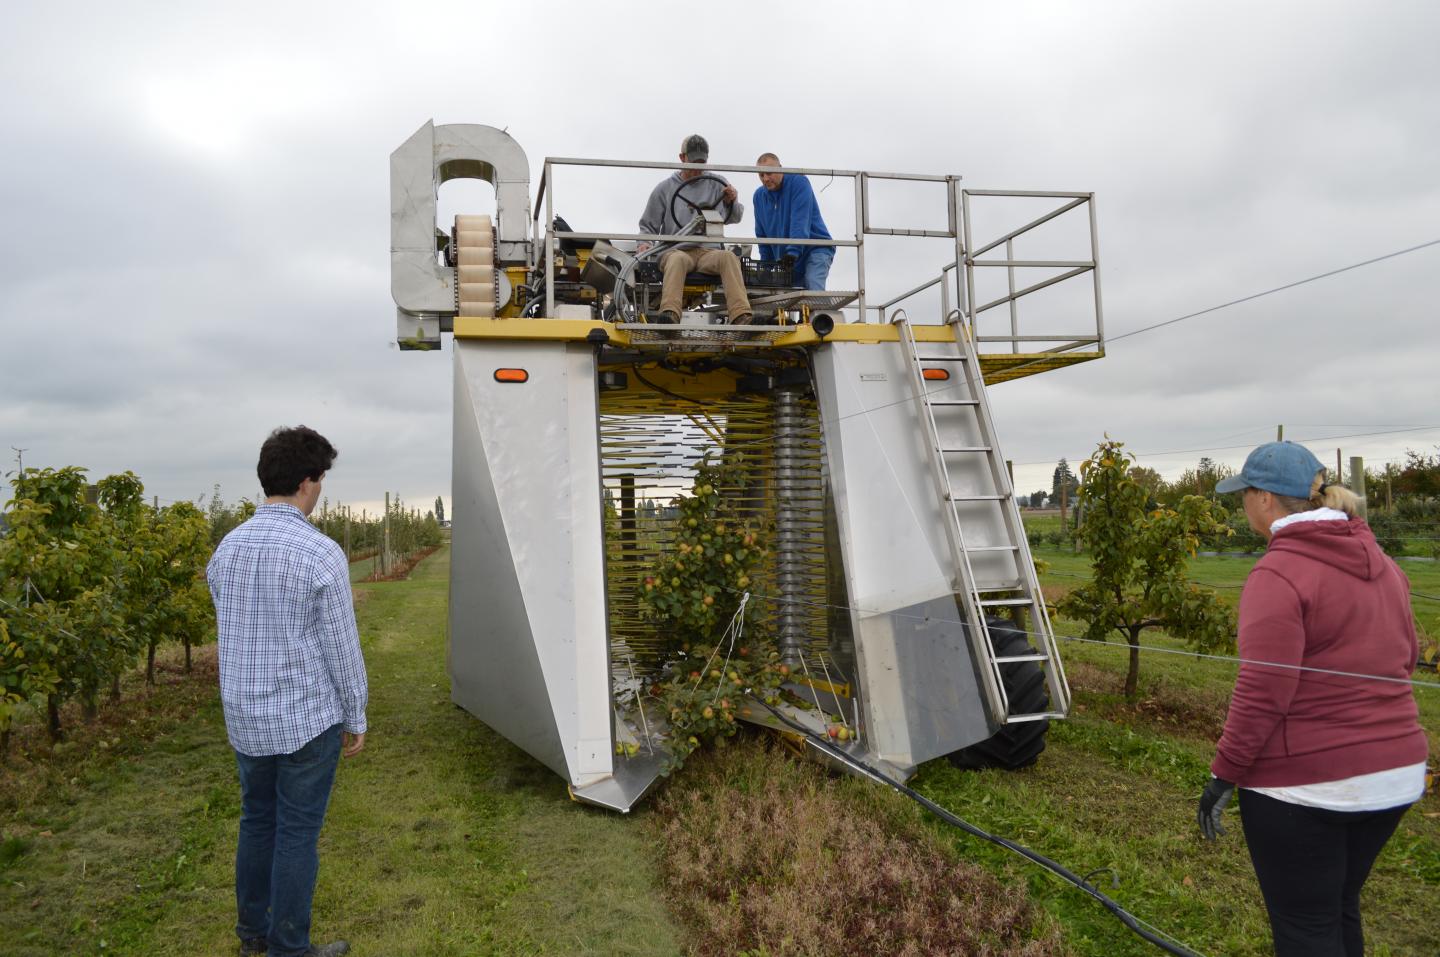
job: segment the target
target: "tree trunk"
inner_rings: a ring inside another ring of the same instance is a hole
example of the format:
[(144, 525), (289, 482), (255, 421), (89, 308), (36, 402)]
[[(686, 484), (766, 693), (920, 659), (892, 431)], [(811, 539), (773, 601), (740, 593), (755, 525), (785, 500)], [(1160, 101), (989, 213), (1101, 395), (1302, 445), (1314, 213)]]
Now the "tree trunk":
[(155, 686), (154, 672), (154, 668), (156, 648), (156, 643), (152, 640), (148, 645), (146, 676), (146, 685)]
[(98, 688), (91, 687), (82, 689), (81, 699), (83, 720), (87, 722), (94, 721), (98, 714)]
[(0, 732), (0, 764), (7, 764), (11, 737), (11, 729), (8, 727)]
[(1134, 701), (1137, 695), (1139, 666), (1140, 660), (1139, 628), (1130, 628), (1129, 633), (1129, 666), (1125, 686), (1125, 694), (1127, 701)]
[(191, 641), (187, 636), (184, 640), (185, 663), (184, 668), (185, 675), (191, 674), (192, 670), (191, 647)]
[(110, 692), (110, 697), (112, 702), (120, 701), (121, 693), (120, 678), (118, 674), (113, 677)]
[(64, 734), (60, 723), (59, 702), (57, 695), (47, 695), (47, 715), (48, 729), (52, 742), (58, 742), (64, 739)]

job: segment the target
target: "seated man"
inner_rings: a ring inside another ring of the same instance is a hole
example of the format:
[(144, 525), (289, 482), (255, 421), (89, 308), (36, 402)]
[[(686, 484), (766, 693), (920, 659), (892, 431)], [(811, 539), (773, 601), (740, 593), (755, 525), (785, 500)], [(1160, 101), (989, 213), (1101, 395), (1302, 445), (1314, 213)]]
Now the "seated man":
[[(813, 189), (804, 174), (759, 173), (762, 184), (754, 193), (756, 236), (795, 239), (832, 239), (821, 215)], [(793, 282), (807, 290), (824, 290), (835, 249), (830, 246), (760, 244), (761, 261), (793, 260)], [(776, 154), (766, 152), (758, 158), (756, 165), (780, 167), (780, 162)]]
[[(730, 322), (740, 324), (751, 322), (751, 310), (738, 258), (721, 244), (684, 243), (663, 253), (660, 260), (663, 273), (660, 311), (666, 322), (679, 322), (686, 273), (694, 271), (720, 276), (723, 284)], [(678, 170), (654, 188), (639, 222), (639, 232), (675, 235), (693, 218), (694, 210), (684, 200), (701, 207), (712, 207), (723, 201), (726, 205), (725, 223), (738, 223), (743, 213), (743, 204), (737, 203), (737, 190), (717, 174), (706, 174), (699, 170)], [(683, 140), (680, 162), (703, 163), (708, 162), (708, 143), (696, 133)], [(696, 185), (687, 187), (679, 200), (674, 197), (681, 187), (703, 175), (707, 178)], [(641, 252), (652, 244), (644, 243), (640, 245)]]

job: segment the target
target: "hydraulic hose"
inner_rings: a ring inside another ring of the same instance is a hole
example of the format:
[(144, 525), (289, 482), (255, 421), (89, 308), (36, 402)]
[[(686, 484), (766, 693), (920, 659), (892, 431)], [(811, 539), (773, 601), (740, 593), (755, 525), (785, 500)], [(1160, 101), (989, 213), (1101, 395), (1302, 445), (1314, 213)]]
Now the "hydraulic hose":
[(756, 701), (792, 730), (804, 736), (829, 756), (877, 782), (883, 784), (908, 797), (942, 820), (974, 836), (1006, 848), (1044, 867), (1097, 900), (1129, 929), (1146, 941), (1177, 957), (1201, 957), (1197, 953), (1178, 944), (1170, 942), (1141, 926), (1136, 918), (1103, 892), (1059, 863), (1009, 839), (990, 833), (970, 823), (899, 781), (857, 759), (788, 717), (762, 699), (752, 696), (752, 700)]

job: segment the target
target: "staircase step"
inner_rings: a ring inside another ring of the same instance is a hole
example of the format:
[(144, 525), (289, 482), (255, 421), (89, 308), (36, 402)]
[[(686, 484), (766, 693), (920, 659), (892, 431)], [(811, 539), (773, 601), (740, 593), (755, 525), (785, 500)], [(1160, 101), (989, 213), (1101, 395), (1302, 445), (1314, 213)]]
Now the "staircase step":
[(983, 607), (1015, 607), (1028, 606), (1034, 603), (1031, 598), (1005, 598), (1003, 599), (982, 599), (977, 603)]
[(973, 495), (957, 495), (952, 492), (945, 495), (945, 500), (957, 502), (966, 501), (1004, 501), (1011, 497), (1007, 494)]
[(929, 400), (930, 406), (979, 406), (979, 399), (954, 399), (952, 400)]
[(998, 664), (1004, 664), (1024, 662), (1041, 662), (1050, 660), (1047, 655), (1036, 653), (1033, 654), (997, 657), (993, 660)]
[(988, 446), (968, 446), (964, 447), (959, 447), (939, 448), (936, 450), (943, 454), (954, 453), (980, 453), (993, 451), (992, 447)]
[(1062, 712), (1048, 711), (1047, 712), (1014, 714), (1007, 716), (1005, 724), (1010, 724), (1053, 719), (1062, 719), (1066, 717)]

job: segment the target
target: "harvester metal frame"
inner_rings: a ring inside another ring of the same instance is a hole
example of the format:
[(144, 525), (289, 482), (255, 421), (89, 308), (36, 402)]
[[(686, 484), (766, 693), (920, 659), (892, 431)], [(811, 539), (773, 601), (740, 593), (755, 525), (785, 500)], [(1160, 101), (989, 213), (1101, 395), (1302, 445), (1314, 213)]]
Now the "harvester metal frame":
[[(856, 673), (842, 676), (858, 696), (853, 712), (864, 731), (854, 753), (903, 777), (920, 762), (983, 740), (1010, 720), (1044, 720), (1064, 714), (1069, 695), (1016, 515), (1013, 495), (990, 424), (983, 385), (1100, 357), (1104, 347), (1092, 194), (960, 189), (960, 177), (789, 167), (782, 172), (853, 179), (856, 208), (855, 237), (829, 240), (770, 238), (765, 242), (855, 248), (857, 290), (808, 303), (804, 293), (780, 296), (771, 325), (741, 326), (602, 321), (598, 298), (560, 303), (556, 279), (563, 241), (681, 241), (695, 237), (556, 229), (554, 172), (557, 167), (680, 169), (760, 173), (773, 167), (548, 158), (532, 215), (524, 153), (505, 133), (485, 127), (424, 125), (392, 157), (392, 278), (401, 348), (433, 348), (452, 329), (455, 337), (454, 525), (449, 658), (453, 699), (567, 779), (576, 798), (627, 811), (661, 772), (654, 750), (616, 758), (615, 743), (634, 738), (614, 704), (621, 684), (609, 632), (599, 419), (606, 389), (632, 388), (624, 368), (680, 369), (679, 388), (720, 393), (739, 388), (738, 357), (806, 371), (801, 388), (813, 392), (823, 444), (828, 553), (840, 568)], [(434, 221), (436, 188), (448, 178), (485, 178), (497, 187), (498, 222), (493, 242), (497, 296), (495, 318), (456, 314), (457, 280), (438, 255), (445, 238)], [(876, 304), (866, 301), (865, 235), (953, 239), (954, 257), (932, 280)], [(1017, 300), (1088, 272), (1094, 280), (1094, 332), (1022, 333)], [(948, 221), (946, 230), (872, 226), (869, 184), (873, 179), (943, 184)], [(1080, 206), (1089, 206), (1089, 259), (1016, 259), (1015, 239)], [(1062, 199), (1057, 208), (971, 253), (971, 202), (999, 197)], [(1002, 663), (1043, 660), (1055, 710), (1012, 718), (999, 682)], [(1024, 606), (1041, 637), (1039, 654), (999, 660), (992, 650), (984, 606)], [(963, 400), (949, 401), (926, 385), (926, 367), (965, 369)], [(976, 306), (976, 272), (989, 266), (1007, 269), (1008, 295)], [(939, 285), (941, 307), (934, 323), (912, 326), (902, 313), (913, 298)], [(1008, 304), (1009, 334), (978, 334), (981, 315)], [(986, 465), (936, 466), (936, 455), (981, 454)], [(1017, 286), (1017, 269), (1064, 269), (1064, 273)], [(797, 421), (793, 393), (780, 387), (779, 420)], [(535, 300), (542, 272), (544, 318), (518, 318)], [(759, 237), (726, 237), (726, 242), (760, 242)], [(978, 352), (996, 342), (1009, 351)], [(980, 258), (1003, 247), (1004, 259)]]

